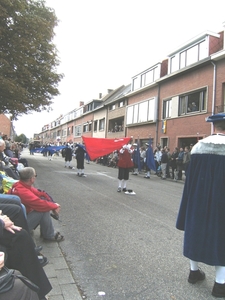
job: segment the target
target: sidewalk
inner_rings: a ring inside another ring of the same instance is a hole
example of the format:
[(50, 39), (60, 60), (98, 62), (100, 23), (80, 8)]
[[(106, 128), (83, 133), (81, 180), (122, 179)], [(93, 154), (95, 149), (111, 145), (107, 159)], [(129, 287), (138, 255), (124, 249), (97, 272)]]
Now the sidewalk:
[(74, 279), (67, 263), (60, 248), (60, 243), (54, 242), (44, 242), (39, 236), (39, 226), (34, 232), (33, 236), (35, 240), (37, 245), (42, 245), (43, 249), (42, 249), (41, 253), (48, 258), (49, 263), (44, 267), (46, 274), (53, 288), (47, 296), (47, 300), (81, 300), (82, 298), (75, 283)]

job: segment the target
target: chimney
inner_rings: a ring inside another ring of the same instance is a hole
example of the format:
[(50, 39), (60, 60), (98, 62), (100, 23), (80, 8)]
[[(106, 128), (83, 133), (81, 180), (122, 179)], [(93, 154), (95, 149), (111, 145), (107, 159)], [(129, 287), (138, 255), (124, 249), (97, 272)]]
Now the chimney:
[(99, 99), (103, 98), (102, 97), (102, 93), (99, 93)]
[(80, 107), (84, 105), (84, 102), (82, 101), (80, 101)]
[(107, 92), (108, 90), (108, 94), (114, 90), (112, 89), (108, 89)]

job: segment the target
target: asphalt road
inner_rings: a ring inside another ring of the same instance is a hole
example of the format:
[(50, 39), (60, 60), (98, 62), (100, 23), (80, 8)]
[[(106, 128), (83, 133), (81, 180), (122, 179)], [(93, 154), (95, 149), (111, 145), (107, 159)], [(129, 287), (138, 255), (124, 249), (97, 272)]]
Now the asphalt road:
[[(137, 195), (127, 195), (117, 192), (117, 169), (105, 167), (92, 162), (85, 165), (85, 173), (88, 177), (78, 177), (75, 170), (64, 168), (64, 161), (61, 156), (51, 161), (39, 154), (30, 155), (25, 150), (23, 156), (28, 159), (29, 165), (35, 168), (37, 173), (36, 186), (47, 191), (61, 206), (61, 222), (54, 221), (55, 226), (65, 237), (65, 241), (59, 244), (74, 276), (75, 281), (81, 292), (83, 299), (92, 300), (102, 299), (107, 300), (158, 300), (168, 299), (177, 300), (216, 299), (210, 295), (214, 281), (214, 268), (199, 264), (206, 273), (206, 281), (192, 285), (187, 282), (189, 271), (189, 262), (182, 254), (183, 232), (178, 231), (175, 227), (177, 213), (179, 206), (183, 188), (183, 184), (169, 180), (162, 180), (153, 174), (150, 180), (143, 178), (144, 174), (136, 176), (131, 175), (127, 187), (133, 189)], [(73, 160), (74, 167), (77, 161)]]

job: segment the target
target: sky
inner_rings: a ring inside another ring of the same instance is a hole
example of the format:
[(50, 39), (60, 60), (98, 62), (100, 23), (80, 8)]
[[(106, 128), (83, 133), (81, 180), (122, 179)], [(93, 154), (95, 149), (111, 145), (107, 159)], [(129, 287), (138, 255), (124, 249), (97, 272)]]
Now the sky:
[(115, 89), (121, 86), (130, 84), (132, 77), (163, 60), (181, 45), (205, 31), (219, 32), (223, 30), (223, 24), (225, 20), (225, 0), (217, 0), (209, 2), (203, 0), (191, 0), (187, 1), (179, 0), (82, 0), (45, 0), (46, 6), (53, 8), (59, 21), (58, 25), (55, 29), (54, 42), (58, 51), (60, 62), (57, 72), (65, 74), (58, 87), (60, 95), (54, 98), (51, 112), (34, 113), (20, 117), (14, 124), (17, 135), (24, 134), (31, 139), (34, 133), (40, 133), (43, 126), (58, 118), (61, 114), (65, 114), (78, 107), (81, 100), (86, 103), (99, 97), (99, 93), (106, 94), (108, 89)]

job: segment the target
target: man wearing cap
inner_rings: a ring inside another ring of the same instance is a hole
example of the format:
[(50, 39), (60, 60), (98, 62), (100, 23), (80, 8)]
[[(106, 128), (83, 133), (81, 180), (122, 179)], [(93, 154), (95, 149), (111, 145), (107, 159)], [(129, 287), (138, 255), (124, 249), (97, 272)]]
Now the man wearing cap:
[(191, 155), (191, 160), (188, 167), (184, 189), (176, 225), (177, 229), (184, 230), (184, 238), (183, 255), (190, 259), (190, 270), (188, 282), (192, 284), (205, 279), (205, 274), (198, 266), (198, 261), (215, 267), (215, 282), (212, 291), (212, 296), (220, 298), (225, 296), (225, 236), (224, 232), (225, 224), (225, 112), (207, 117), (207, 122), (213, 122), (214, 130), (214, 134), (206, 138), (201, 140), (192, 148)]

